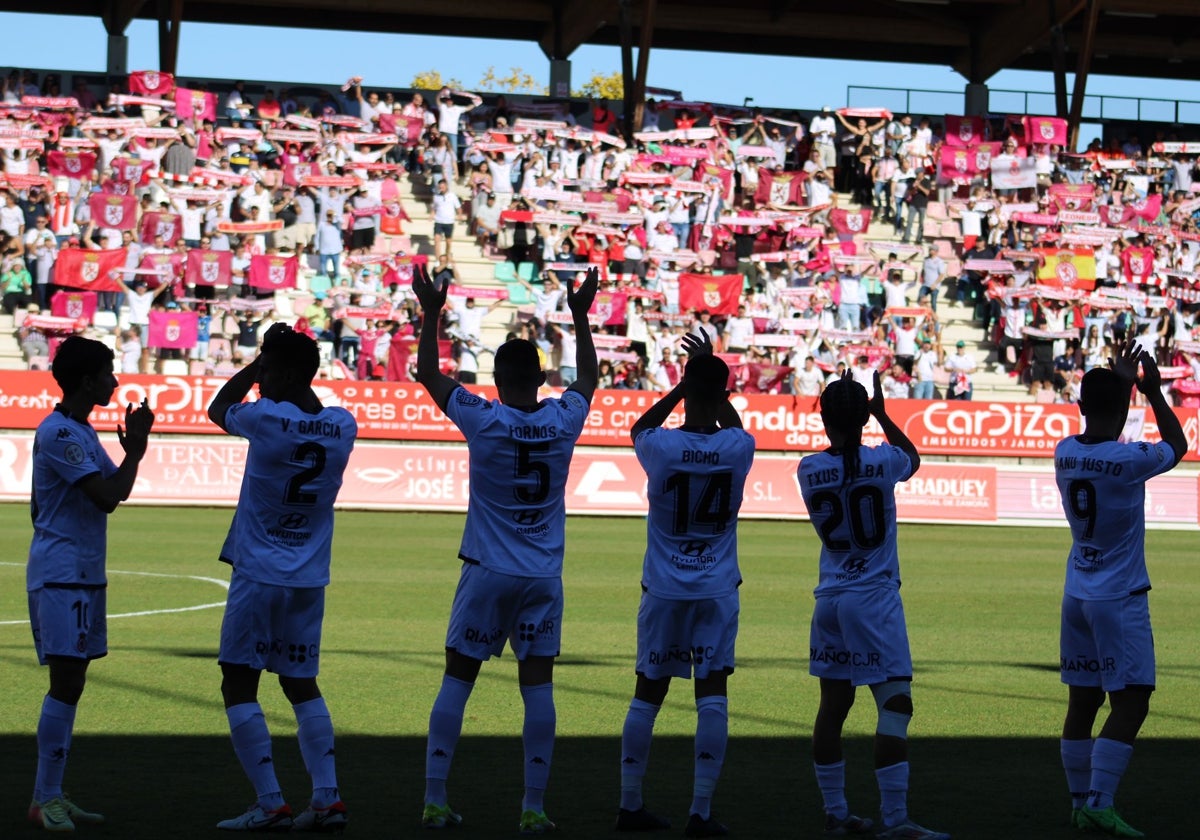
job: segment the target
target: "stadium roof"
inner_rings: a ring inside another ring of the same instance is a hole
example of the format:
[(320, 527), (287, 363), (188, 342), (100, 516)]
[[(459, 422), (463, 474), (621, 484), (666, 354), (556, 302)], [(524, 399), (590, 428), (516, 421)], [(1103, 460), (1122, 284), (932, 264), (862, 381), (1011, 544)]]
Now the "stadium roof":
[[(648, 6), (651, 10), (654, 47), (694, 50), (924, 63), (951, 67), (971, 81), (982, 82), (1003, 68), (1054, 70), (1056, 27), (1061, 29), (1071, 70), (1086, 38), (1090, 2), (1098, 6), (1090, 72), (1117, 75), (1200, 78), (1200, 2), (1193, 0), (798, 0), (413, 0), (55, 0), (38, 11), (102, 18), (111, 34), (120, 34), (134, 17), (158, 20), (178, 14), (184, 21), (459, 36), (538, 41), (547, 56), (565, 58), (580, 44), (621, 44), (621, 6), (625, 6), (634, 31)], [(29, 0), (0, 0), (0, 11), (29, 11)]]

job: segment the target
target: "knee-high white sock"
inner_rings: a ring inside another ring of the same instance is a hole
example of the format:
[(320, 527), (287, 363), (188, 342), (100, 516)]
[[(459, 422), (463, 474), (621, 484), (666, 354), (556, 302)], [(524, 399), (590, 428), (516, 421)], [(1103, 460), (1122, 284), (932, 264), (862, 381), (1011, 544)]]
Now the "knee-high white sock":
[(643, 808), (642, 785), (648, 763), (654, 724), (660, 707), (635, 698), (631, 701), (622, 732), (621, 793), (620, 808), (635, 811)]
[(1116, 790), (1127, 767), (1133, 751), (1133, 745), (1105, 738), (1096, 738), (1092, 749), (1090, 786), (1087, 805), (1093, 809), (1103, 809), (1113, 805)]
[(1091, 738), (1085, 739), (1060, 739), (1060, 752), (1063, 766), (1067, 781), (1073, 809), (1083, 807), (1086, 803), (1091, 777), (1091, 755), (1093, 748), (1093, 742)]
[(849, 814), (848, 804), (845, 795), (845, 760), (823, 765), (814, 763), (814, 769), (823, 800), (825, 813), (839, 820), (845, 819)]
[(297, 733), (301, 752), (306, 768), (312, 778), (313, 790), (312, 805), (316, 808), (325, 808), (339, 800), (335, 763), (334, 732), (330, 715), (323, 697), (294, 705), (293, 709), (298, 725)]
[(523, 810), (544, 811), (544, 794), (548, 784), (556, 731), (556, 712), (553, 696), (553, 683), (545, 683), (540, 685), (520, 687), (525, 709), (524, 723), (522, 735), (525, 762)]
[(907, 795), (909, 784), (909, 763), (905, 761), (874, 770), (880, 791), (881, 813), (885, 827), (890, 828), (907, 820)]
[(40, 803), (61, 795), (66, 763), (69, 753), (76, 711), (76, 706), (63, 703), (46, 695), (37, 727), (38, 757), (33, 800)]
[(283, 798), (274, 770), (271, 739), (261, 706), (257, 702), (235, 705), (226, 709), (235, 753), (254, 788), (259, 802), (265, 810), (273, 810), (283, 805)]
[(447, 675), (443, 677), (442, 685), (430, 714), (429, 732), (426, 757), (426, 804), (447, 805), (446, 782), (449, 774), (455, 748), (460, 735), (465, 707), (474, 687), (473, 683), (456, 679)]
[(695, 753), (693, 798), (690, 812), (706, 820), (711, 816), (711, 802), (724, 760), (728, 736), (728, 702), (726, 696), (708, 696), (697, 700), (697, 727), (695, 741)]

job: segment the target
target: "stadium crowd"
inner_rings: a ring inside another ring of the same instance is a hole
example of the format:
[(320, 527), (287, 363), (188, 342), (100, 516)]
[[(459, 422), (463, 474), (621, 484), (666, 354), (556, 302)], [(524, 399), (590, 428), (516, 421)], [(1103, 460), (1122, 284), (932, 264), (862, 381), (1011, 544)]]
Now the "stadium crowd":
[[(483, 318), (503, 302), (510, 303), (512, 334), (537, 340), (553, 384), (571, 384), (575, 339), (562, 282), (591, 264), (603, 271), (592, 322), (602, 360), (600, 387), (668, 390), (680, 380), (680, 335), (706, 332), (731, 368), (737, 391), (815, 396), (845, 369), (865, 384), (880, 369), (890, 397), (970, 399), (977, 368), (1007, 369), (1039, 400), (1074, 400), (1082, 373), (1109, 356), (1113, 343), (1134, 338), (1157, 358), (1173, 398), (1190, 404), (1199, 392), (1195, 275), (1200, 200), (1192, 191), (1199, 145), (1161, 134), (1144, 146), (1135, 135), (1068, 153), (1065, 121), (1046, 117), (914, 117), (864, 108), (778, 113), (676, 100), (649, 101), (631, 138), (620, 135), (621, 118), (604, 102), (516, 101), (446, 88), (432, 95), (369, 90), (357, 76), (336, 90), (300, 98), (283, 89), (252, 96), (240, 81), (221, 93), (142, 70), (101, 97), (81, 83), (64, 96), (56, 78), (12, 71), (4, 81), (0, 134), (5, 170), (0, 273), (5, 311), (23, 313), (18, 338), (31, 367), (44, 367), (64, 335), (87, 331), (118, 347), (123, 371), (231, 372), (256, 349), (264, 329), (282, 319), (324, 341), (330, 376), (413, 379), (420, 312), (408, 286), (414, 263), (455, 281), (441, 331), (444, 367), (466, 383), (475, 381), (487, 345)], [(451, 243), (464, 222), (498, 282), (473, 287), (459, 277)], [(964, 340), (943, 348), (939, 305), (967, 308), (990, 358), (981, 364)], [(403, 180), (429, 199), (433, 230), (412, 226), (401, 197)]]

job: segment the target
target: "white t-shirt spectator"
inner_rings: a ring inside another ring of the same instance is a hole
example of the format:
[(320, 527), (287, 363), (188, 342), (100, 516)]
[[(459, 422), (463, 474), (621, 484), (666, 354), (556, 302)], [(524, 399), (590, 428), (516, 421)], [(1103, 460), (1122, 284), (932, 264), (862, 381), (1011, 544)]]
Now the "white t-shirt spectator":
[(433, 197), (434, 222), (440, 224), (454, 224), (458, 211), (461, 206), (461, 202), (457, 195), (448, 189), (446, 193), (437, 193)]
[(725, 327), (727, 348), (745, 349), (749, 347), (754, 335), (754, 325), (753, 318), (733, 316), (728, 319)]

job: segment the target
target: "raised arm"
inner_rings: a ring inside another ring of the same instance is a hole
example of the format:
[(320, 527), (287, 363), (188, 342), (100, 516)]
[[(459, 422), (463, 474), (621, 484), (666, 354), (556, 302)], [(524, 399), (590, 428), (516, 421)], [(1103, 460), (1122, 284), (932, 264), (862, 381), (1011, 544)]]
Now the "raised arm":
[(567, 297), (568, 307), (572, 315), (576, 338), (576, 356), (577, 378), (567, 389), (577, 391), (590, 403), (598, 382), (598, 361), (588, 318), (588, 312), (595, 298), (599, 282), (599, 276), (597, 267), (593, 267), (588, 270), (585, 280), (576, 288), (574, 275), (567, 280)]
[(459, 387), (459, 383), (441, 372), (437, 338), (440, 313), (445, 304), (449, 280), (438, 285), (431, 279), (426, 266), (414, 265), (412, 288), (422, 308), (422, 325), (418, 345), (417, 379), (426, 389), (439, 407), (444, 410), (453, 391)]
[[(1161, 389), (1161, 376), (1154, 358), (1147, 352), (1142, 350), (1138, 358), (1142, 367), (1143, 375), (1137, 382), (1137, 388), (1146, 398), (1152, 409), (1162, 440), (1170, 445), (1175, 455), (1174, 467), (1180, 462), (1188, 449), (1188, 442), (1180, 421), (1167, 401)], [(1134, 342), (1130, 342), (1126, 350), (1131, 347), (1135, 346)]]
[(879, 371), (875, 370), (873, 378), (874, 394), (869, 398), (869, 412), (877, 421), (883, 430), (888, 443), (900, 449), (909, 456), (912, 466), (910, 475), (915, 474), (919, 467), (921, 459), (916, 447), (904, 432), (887, 416), (884, 404), (883, 390), (881, 386)]
[(100, 509), (106, 513), (110, 513), (129, 497), (135, 483), (138, 467), (148, 445), (148, 437), (155, 416), (144, 399), (142, 404), (135, 409), (132, 403), (126, 406), (125, 427), (117, 426), (118, 439), (125, 453), (125, 457), (115, 473), (106, 478), (96, 474), (82, 482), (79, 486), (85, 495)]

